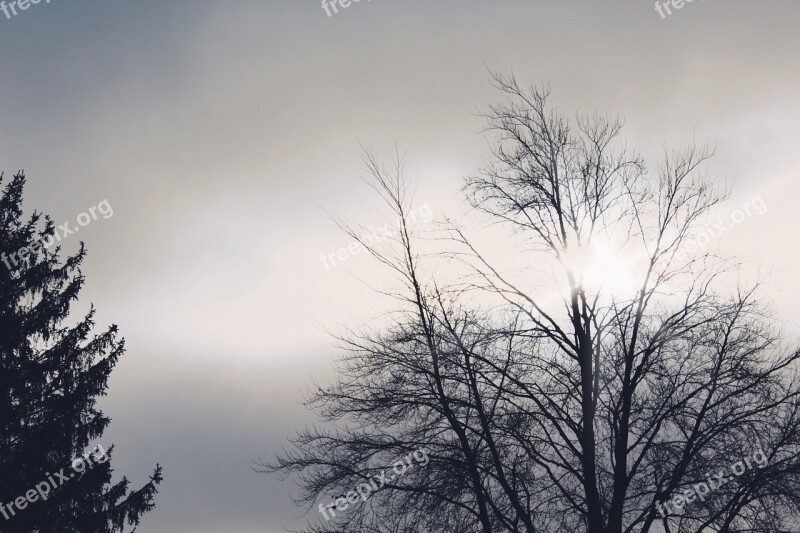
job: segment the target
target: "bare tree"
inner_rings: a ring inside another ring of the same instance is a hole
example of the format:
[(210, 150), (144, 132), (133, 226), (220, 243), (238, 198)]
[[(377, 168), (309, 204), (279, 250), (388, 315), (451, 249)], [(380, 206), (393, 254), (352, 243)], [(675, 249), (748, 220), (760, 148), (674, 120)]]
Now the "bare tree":
[[(386, 469), (396, 458), (423, 448), (431, 461), (389, 481), (311, 531), (605, 532), (654, 531), (789, 531), (798, 513), (800, 407), (797, 368), (800, 351), (786, 348), (766, 309), (756, 299), (757, 288), (735, 285), (736, 263), (703, 253), (688, 257), (685, 251), (706, 215), (726, 197), (703, 173), (711, 150), (693, 145), (667, 154), (654, 173), (620, 141), (621, 121), (598, 117), (578, 117), (574, 124), (547, 106), (547, 89), (522, 89), (513, 77), (493, 76), (498, 88), (509, 96), (508, 103), (491, 107), (486, 114), (489, 130), (497, 134), (493, 154), (482, 173), (468, 179), (464, 189), (471, 204), (520, 238), (532, 265), (547, 261), (555, 286), (531, 269), (521, 272), (494, 263), (454, 224), (437, 258), (420, 254), (409, 209), (412, 197), (399, 163), (389, 171), (367, 156), (377, 190), (402, 221), (392, 249), (362, 240), (357, 227), (341, 226), (399, 278), (394, 326), (375, 332), (357, 332), (343, 339), (347, 348), (336, 385), (316, 390), (309, 403), (327, 419), (325, 426), (299, 433), (294, 448), (266, 470), (300, 474), (300, 502), (307, 505), (342, 496)], [(637, 259), (627, 272), (609, 272), (615, 265), (592, 260), (596, 254)], [(426, 266), (434, 261), (465, 273), (445, 282)], [(765, 460), (740, 472), (730, 466), (759, 452)], [(477, 305), (475, 295), (489, 296), (493, 304)]]

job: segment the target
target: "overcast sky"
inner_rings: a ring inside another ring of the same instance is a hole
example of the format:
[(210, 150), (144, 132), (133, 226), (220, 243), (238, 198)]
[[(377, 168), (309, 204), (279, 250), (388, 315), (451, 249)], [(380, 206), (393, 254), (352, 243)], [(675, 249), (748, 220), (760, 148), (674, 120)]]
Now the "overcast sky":
[(335, 353), (328, 331), (377, 316), (385, 304), (356, 279), (360, 270), (374, 267), (363, 254), (327, 270), (319, 258), (349, 243), (326, 216), (326, 209), (370, 225), (383, 223), (363, 176), (360, 142), (388, 159), (396, 145), (407, 154), (409, 176), (419, 181), (417, 200), (438, 215), (464, 215), (458, 192), (463, 177), (477, 170), (488, 149), (476, 111), (501, 98), (488, 81), (487, 67), (516, 74), (522, 82), (551, 84), (554, 102), (568, 114), (601, 112), (625, 117), (628, 142), (653, 164), (665, 146), (696, 139), (717, 144), (711, 171), (734, 185), (731, 210), (760, 195), (769, 209), (762, 215), (750, 217), (720, 239), (720, 245), (749, 259), (751, 267), (767, 275), (767, 295), (786, 320), (798, 314), (800, 255), (796, 247), (800, 132), (799, 3), (795, 0), (711, 0), (689, 3), (663, 20), (650, 0), (446, 0), (363, 0), (329, 18), (317, 0), (248, 1), (50, 0), (0, 20), (0, 169), (9, 175), (22, 168), (28, 176), (25, 205), (65, 223), (106, 199), (115, 214), (90, 223), (62, 243), (71, 252), (82, 239), (88, 247), (82, 305), (96, 304), (100, 326), (117, 323), (129, 348), (112, 376), (110, 394), (101, 404), (114, 421), (102, 444), (115, 444), (114, 469), (141, 484), (158, 461), (166, 475), (154, 511), (146, 516), (140, 533), (278, 532), (304, 514), (290, 500), (293, 484), (251, 471), (252, 459), (268, 458), (311, 418), (298, 403), (314, 376), (325, 380)]

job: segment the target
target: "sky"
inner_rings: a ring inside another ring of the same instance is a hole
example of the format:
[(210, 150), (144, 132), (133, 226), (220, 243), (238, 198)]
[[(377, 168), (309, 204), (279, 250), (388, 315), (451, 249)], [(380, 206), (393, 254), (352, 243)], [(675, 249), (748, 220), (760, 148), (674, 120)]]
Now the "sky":
[(463, 179), (479, 169), (490, 148), (478, 112), (503, 98), (490, 83), (488, 69), (515, 73), (520, 82), (551, 85), (553, 103), (570, 116), (597, 113), (623, 116), (627, 141), (654, 167), (665, 148), (696, 139), (717, 147), (709, 172), (733, 188), (729, 211), (760, 197), (767, 209), (740, 222), (715, 244), (746, 259), (747, 268), (764, 276), (764, 293), (793, 336), (797, 329), (800, 258), (796, 237), (800, 132), (799, 3), (794, 0), (709, 0), (692, 2), (662, 18), (650, 0), (427, 0), (363, 0), (329, 17), (318, 1), (50, 0), (8, 17), (0, 13), (0, 172), (26, 172), (25, 209), (48, 213), (60, 225), (106, 200), (114, 215), (93, 220), (61, 243), (67, 253), (86, 243), (86, 286), (78, 309), (96, 305), (98, 328), (117, 323), (128, 345), (100, 405), (113, 420), (101, 443), (115, 445), (114, 470), (141, 485), (158, 461), (165, 470), (156, 509), (145, 517), (140, 533), (278, 532), (303, 523), (304, 510), (292, 504), (293, 483), (253, 471), (254, 460), (272, 458), (294, 432), (315, 420), (300, 404), (313, 379), (328, 380), (337, 353), (331, 332), (371, 321), (389, 305), (360, 280), (376, 266), (358, 254), (327, 268), (319, 258), (349, 244), (329, 215), (379, 226), (387, 221), (364, 177), (362, 145), (386, 161), (398, 150), (406, 156), (408, 174), (418, 185), (415, 202), (438, 216), (469, 217), (459, 192)]

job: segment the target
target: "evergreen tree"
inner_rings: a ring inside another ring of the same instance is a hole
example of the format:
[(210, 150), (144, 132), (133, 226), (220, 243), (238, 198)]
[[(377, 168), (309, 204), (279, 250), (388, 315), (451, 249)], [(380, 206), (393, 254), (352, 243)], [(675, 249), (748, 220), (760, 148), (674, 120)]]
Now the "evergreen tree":
[(110, 421), (96, 406), (97, 397), (105, 395), (109, 376), (124, 351), (124, 340), (119, 338), (115, 324), (100, 334), (94, 334), (94, 307), (82, 318), (70, 320), (71, 305), (77, 299), (84, 282), (80, 267), (85, 255), (83, 243), (76, 254), (60, 261), (60, 247), (47, 247), (42, 244), (53, 241), (56, 229), (51, 219), (36, 213), (24, 221), (21, 205), (25, 176), (19, 172), (4, 186), (0, 200), (0, 316), (0, 532), (114, 533), (138, 524), (142, 515), (154, 507), (153, 501), (161, 478), (161, 467), (157, 465), (148, 483), (137, 490), (131, 490), (127, 478), (112, 485), (111, 446), (107, 451), (99, 446), (87, 454), (85, 450), (102, 435)]

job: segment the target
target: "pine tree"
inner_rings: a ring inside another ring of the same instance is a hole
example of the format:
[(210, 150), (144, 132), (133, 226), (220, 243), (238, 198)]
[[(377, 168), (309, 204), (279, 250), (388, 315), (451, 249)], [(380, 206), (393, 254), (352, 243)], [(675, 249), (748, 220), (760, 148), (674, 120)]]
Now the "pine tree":
[(161, 475), (161, 467), (157, 465), (149, 481), (138, 490), (131, 490), (126, 477), (112, 485), (111, 457), (114, 447), (104, 450), (100, 445), (87, 454), (86, 449), (100, 437), (111, 421), (96, 406), (97, 397), (105, 395), (110, 373), (124, 352), (124, 340), (118, 337), (117, 327), (113, 325), (99, 335), (94, 333), (94, 306), (78, 320), (70, 317), (70, 310), (85, 281), (79, 268), (86, 254), (81, 243), (79, 252), (61, 261), (59, 247), (43, 245), (53, 241), (56, 229), (51, 219), (35, 213), (24, 221), (21, 207), (25, 176), (19, 172), (4, 186), (0, 200), (0, 383), (0, 532), (114, 533), (138, 524), (143, 514), (151, 510)]

